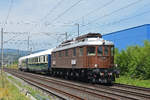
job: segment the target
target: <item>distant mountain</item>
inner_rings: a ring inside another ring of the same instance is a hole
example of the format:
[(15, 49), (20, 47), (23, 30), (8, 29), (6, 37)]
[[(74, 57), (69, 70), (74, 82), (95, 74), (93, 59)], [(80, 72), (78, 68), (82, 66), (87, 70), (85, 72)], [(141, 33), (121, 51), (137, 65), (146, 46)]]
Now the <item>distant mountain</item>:
[(36, 53), (47, 50), (45, 49), (41, 50), (40, 50), (32, 52), (32, 53)]
[[(28, 52), (26, 51), (14, 49), (5, 49), (3, 50), (4, 56), (4, 64), (9, 64), (13, 63), (13, 62), (18, 60), (19, 58), (28, 54)], [(0, 61), (1, 59), (1, 48), (0, 50)]]
[[(3, 49), (4, 54), (13, 54), (26, 55), (28, 54), (28, 51), (19, 50), (15, 49)], [(0, 52), (1, 54), (1, 50), (0, 48)]]

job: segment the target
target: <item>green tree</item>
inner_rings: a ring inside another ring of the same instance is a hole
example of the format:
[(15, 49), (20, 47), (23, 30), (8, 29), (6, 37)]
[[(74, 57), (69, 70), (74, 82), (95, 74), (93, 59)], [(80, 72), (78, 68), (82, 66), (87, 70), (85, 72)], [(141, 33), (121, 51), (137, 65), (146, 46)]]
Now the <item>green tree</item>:
[(149, 79), (150, 77), (150, 42), (148, 41), (144, 41), (144, 46), (137, 46), (139, 45), (134, 46), (130, 46), (125, 50), (123, 50), (119, 52), (118, 49), (115, 49), (115, 62), (118, 66), (118, 67), (120, 70), (122, 75), (128, 75), (132, 77), (133, 78), (145, 79)]

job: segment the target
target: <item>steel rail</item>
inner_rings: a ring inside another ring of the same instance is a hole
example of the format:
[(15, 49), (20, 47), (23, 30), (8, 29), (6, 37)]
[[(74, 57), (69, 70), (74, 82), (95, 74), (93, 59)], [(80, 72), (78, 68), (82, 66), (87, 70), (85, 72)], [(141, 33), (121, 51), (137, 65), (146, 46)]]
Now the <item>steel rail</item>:
[[(59, 81), (55, 79), (52, 79), (49, 77), (47, 77), (39, 75), (34, 76), (36, 74), (31, 74), (34, 75), (31, 77), (40, 78), (44, 81), (46, 81), (56, 84), (67, 86), (67, 87), (70, 86), (70, 88), (73, 88), (73, 86), (77, 86), (76, 87), (77, 90), (77, 87), (80, 88), (84, 89), (82, 90), (86, 89), (87, 91), (85, 92), (92, 94), (93, 93), (97, 94), (95, 95), (100, 95), (100, 93), (98, 94), (98, 92), (102, 92), (101, 93), (101, 97), (103, 93), (104, 96), (104, 94), (115, 95), (122, 98), (131, 99), (138, 99), (133, 96), (129, 96), (125, 95), (127, 96), (120, 95), (120, 92), (122, 93), (126, 92), (126, 93), (136, 95), (137, 96), (135, 93), (133, 94), (133, 92), (125, 91), (124, 92), (120, 90), (114, 89), (109, 89), (111, 88), (105, 87), (99, 87), (99, 89), (96, 85), (96, 87), (89, 85), (85, 84), (88, 86), (81, 86), (76, 84), (78, 83), (74, 84), (69, 82), (65, 82), (61, 80), (61, 82), (59, 79)], [(110, 95), (111, 99), (119, 99), (117, 98), (112, 97), (114, 98), (112, 98)], [(119, 94), (117, 93), (113, 93), (115, 92), (117, 92), (115, 91), (119, 92)], [(32, 73), (23, 73), (26, 74), (30, 74)], [(55, 82), (56, 83), (53, 82), (54, 80)], [(90, 91), (92, 92), (87, 92)], [(49, 80), (51, 79), (51, 81)], [(106, 90), (107, 88), (107, 92)], [(140, 96), (142, 96), (141, 94)], [(74, 88), (75, 90), (75, 87)], [(110, 91), (111, 90), (111, 93)]]

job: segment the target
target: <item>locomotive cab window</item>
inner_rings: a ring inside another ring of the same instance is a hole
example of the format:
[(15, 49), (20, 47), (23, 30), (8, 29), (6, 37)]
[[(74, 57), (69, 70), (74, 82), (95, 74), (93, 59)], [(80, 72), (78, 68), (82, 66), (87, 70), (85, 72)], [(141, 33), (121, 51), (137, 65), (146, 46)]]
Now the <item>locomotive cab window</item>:
[(87, 54), (88, 56), (92, 56), (96, 54), (95, 51), (95, 47), (93, 46), (91, 46), (87, 48)]
[(108, 46), (104, 46), (104, 55), (107, 56), (108, 56), (109, 51), (109, 47)]
[(111, 47), (111, 56), (114, 56), (114, 47)]
[(98, 56), (102, 56), (103, 54), (103, 50), (102, 46), (99, 46), (97, 49)]

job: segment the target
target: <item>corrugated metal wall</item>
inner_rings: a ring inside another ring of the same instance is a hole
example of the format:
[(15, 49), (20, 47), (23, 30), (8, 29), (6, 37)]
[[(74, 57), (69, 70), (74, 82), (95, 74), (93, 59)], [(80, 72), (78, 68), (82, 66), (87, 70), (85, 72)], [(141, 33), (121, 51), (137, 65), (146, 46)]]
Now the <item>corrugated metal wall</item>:
[(104, 39), (112, 41), (115, 43), (115, 47), (119, 49), (120, 50), (124, 49), (128, 46), (135, 45), (143, 45), (145, 39), (146, 40), (150, 40), (150, 24), (146, 24), (144, 25), (135, 27), (119, 31), (111, 33), (104, 35), (103, 36)]
[(147, 35), (149, 42), (150, 40), (150, 25), (147, 25)]

